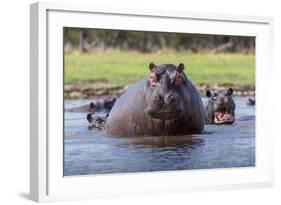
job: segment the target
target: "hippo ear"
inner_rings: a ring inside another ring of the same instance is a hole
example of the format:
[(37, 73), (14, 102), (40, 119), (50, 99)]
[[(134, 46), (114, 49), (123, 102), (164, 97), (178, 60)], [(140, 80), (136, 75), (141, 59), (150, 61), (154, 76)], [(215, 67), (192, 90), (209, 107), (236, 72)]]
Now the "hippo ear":
[(177, 71), (181, 73), (184, 69), (184, 65), (185, 64), (181, 63), (177, 66)]
[(94, 103), (92, 102), (91, 102), (89, 107), (92, 109), (94, 109), (96, 107)]
[(227, 92), (227, 94), (231, 96), (233, 93), (233, 89), (231, 88), (229, 88)]
[(89, 122), (93, 119), (91, 113), (87, 114), (87, 121)]
[(154, 63), (150, 63), (149, 66), (150, 71), (153, 72), (153, 71), (156, 66)]
[(212, 94), (211, 93), (208, 89), (206, 92), (206, 96), (209, 98), (210, 98)]

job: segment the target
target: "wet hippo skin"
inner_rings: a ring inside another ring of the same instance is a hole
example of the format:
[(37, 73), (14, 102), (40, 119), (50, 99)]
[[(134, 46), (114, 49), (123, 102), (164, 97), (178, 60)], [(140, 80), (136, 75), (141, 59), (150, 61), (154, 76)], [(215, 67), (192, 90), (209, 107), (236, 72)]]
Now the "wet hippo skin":
[(185, 66), (182, 63), (177, 66), (172, 64), (164, 64), (157, 66), (152, 63), (148, 66), (151, 73), (150, 78), (145, 79), (133, 85), (117, 100), (112, 109), (107, 120), (105, 131), (108, 136), (129, 136), (174, 135), (200, 133), (204, 130), (204, 125), (205, 121), (204, 116), (204, 108), (200, 97), (196, 89), (189, 79), (188, 79), (183, 71)]

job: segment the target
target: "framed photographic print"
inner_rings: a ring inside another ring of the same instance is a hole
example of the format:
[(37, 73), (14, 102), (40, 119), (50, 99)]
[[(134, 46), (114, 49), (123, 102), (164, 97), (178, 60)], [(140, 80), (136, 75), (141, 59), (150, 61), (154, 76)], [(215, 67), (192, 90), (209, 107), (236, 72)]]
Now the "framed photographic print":
[(31, 144), (30, 198), (35, 201), (68, 200), (73, 199), (107, 197), (157, 193), (165, 193), (273, 186), (273, 166), (272, 155), (273, 135), (270, 134), (272, 102), (265, 99), (273, 96), (271, 80), (273, 75), (272, 58), (272, 30), (273, 20), (268, 17), (241, 16), (177, 11), (164, 11), (114, 8), (97, 8), (93, 5), (82, 5), (54, 3), (37, 3), (31, 5), (31, 60)]

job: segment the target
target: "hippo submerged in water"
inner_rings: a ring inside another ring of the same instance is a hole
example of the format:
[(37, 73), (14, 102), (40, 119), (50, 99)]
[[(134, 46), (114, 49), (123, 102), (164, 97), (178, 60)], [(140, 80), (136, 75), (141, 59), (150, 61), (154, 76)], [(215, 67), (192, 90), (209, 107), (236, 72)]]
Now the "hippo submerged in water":
[(182, 63), (177, 66), (172, 64), (164, 64), (157, 66), (152, 63), (149, 66), (151, 73), (150, 78), (140, 81), (132, 86), (117, 100), (112, 109), (107, 120), (105, 127), (106, 134), (110, 136), (126, 136), (165, 135), (178, 135), (200, 133), (204, 130), (204, 108), (199, 94), (194, 86), (184, 73), (184, 66)]
[(211, 93), (209, 90), (205, 93), (208, 98), (207, 104), (205, 110), (205, 115), (206, 123), (209, 124), (232, 124), (235, 120), (235, 105), (234, 101), (232, 97), (233, 89), (231, 88), (226, 91), (222, 91)]
[(249, 98), (246, 104), (249, 106), (255, 106), (255, 99)]
[(87, 116), (87, 120), (89, 124), (88, 125), (88, 129), (92, 129), (95, 128), (99, 130), (103, 130), (105, 128), (105, 124), (108, 116), (108, 114), (104, 117), (98, 116), (94, 116), (93, 118), (92, 113), (88, 113)]
[(113, 99), (106, 99), (99, 101), (94, 102), (96, 103), (91, 102), (90, 104), (84, 105), (77, 107), (67, 109), (64, 111), (71, 112), (88, 112), (93, 114), (95, 112), (100, 111), (104, 111), (109, 112), (112, 108), (116, 100), (116, 98), (111, 98)]

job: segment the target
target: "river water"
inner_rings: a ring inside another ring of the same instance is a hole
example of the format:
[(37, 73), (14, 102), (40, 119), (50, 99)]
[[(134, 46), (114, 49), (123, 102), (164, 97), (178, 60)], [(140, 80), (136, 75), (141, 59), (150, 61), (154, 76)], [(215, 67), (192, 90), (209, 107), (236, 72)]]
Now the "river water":
[[(206, 125), (204, 134), (189, 136), (140, 137), (122, 138), (106, 137), (103, 131), (92, 130), (88, 130), (87, 126), (86, 113), (79, 113), (65, 112), (64, 143), (64, 176), (102, 174), (157, 171), (165, 171), (195, 169), (225, 168), (236, 167), (246, 167), (255, 166), (255, 120), (250, 118), (242, 120), (243, 116), (255, 116), (255, 107), (246, 105), (248, 97), (234, 97), (236, 104), (236, 117), (237, 119), (233, 125)], [(65, 102), (65, 108), (68, 108), (88, 104), (90, 100), (70, 100)], [(96, 113), (102, 117), (106, 113)], [(206, 103), (206, 98), (202, 98), (203, 102)]]

